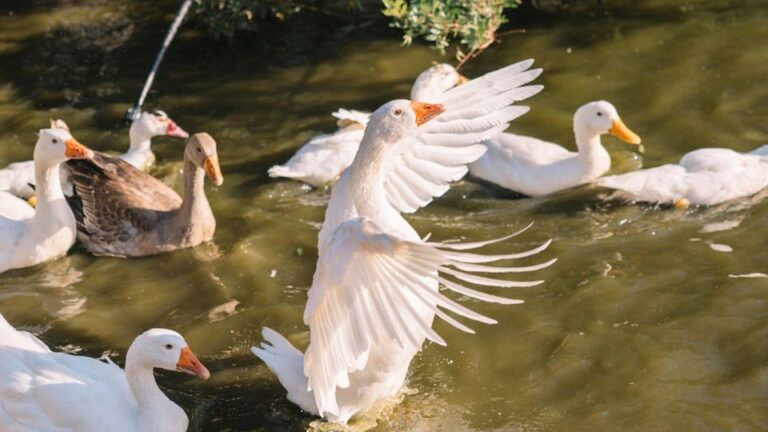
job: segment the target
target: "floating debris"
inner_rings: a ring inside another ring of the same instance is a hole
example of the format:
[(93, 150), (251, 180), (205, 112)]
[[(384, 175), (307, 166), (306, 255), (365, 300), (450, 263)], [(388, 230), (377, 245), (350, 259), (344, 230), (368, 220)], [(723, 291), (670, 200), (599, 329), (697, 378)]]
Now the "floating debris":
[(728, 277), (731, 278), (768, 278), (768, 274), (757, 272), (753, 273), (741, 274), (729, 274)]
[(733, 248), (728, 245), (724, 244), (714, 243), (709, 243), (710, 248), (713, 250), (720, 252), (732, 252)]

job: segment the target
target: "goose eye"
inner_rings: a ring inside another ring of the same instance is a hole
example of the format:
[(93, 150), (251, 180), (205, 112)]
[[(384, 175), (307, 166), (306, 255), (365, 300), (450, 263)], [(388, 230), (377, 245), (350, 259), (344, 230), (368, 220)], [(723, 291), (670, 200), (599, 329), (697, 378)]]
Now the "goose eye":
[(52, 143), (56, 144), (57, 142), (58, 144), (58, 140), (54, 138), (53, 140), (52, 138)]
[(397, 109), (394, 111), (394, 115), (398, 116), (401, 115), (403, 111), (401, 109)]
[(602, 116), (603, 115), (602, 112), (597, 112), (597, 116)]
[(165, 347), (168, 350), (170, 350), (174, 347), (170, 344), (166, 344)]
[(197, 148), (197, 152), (200, 153), (202, 153), (202, 149), (201, 148)]

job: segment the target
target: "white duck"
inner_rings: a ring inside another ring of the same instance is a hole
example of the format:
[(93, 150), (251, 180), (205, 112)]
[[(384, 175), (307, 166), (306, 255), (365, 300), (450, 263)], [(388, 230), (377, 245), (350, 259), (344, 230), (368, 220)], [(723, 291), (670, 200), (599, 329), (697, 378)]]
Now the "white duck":
[(265, 327), (263, 336), (267, 342), (251, 350), (268, 365), (288, 391), (288, 398), (306, 411), (342, 424), (367, 410), (378, 401), (394, 396), (402, 387), (409, 364), (426, 339), (445, 345), (445, 341), (431, 329), (435, 315), (463, 331), (473, 332), (439, 308), (485, 323), (495, 322), (454, 301), (438, 290), (439, 284), (456, 293), (483, 301), (508, 304), (521, 302), (470, 289), (445, 276), (449, 275), (463, 282), (494, 287), (534, 286), (542, 281), (513, 282), (472, 275), (471, 271), (505, 273), (537, 270), (552, 263), (517, 268), (485, 266), (481, 263), (530, 256), (546, 248), (547, 243), (533, 250), (517, 254), (486, 256), (459, 251), (477, 248), (493, 242), (461, 243), (425, 242), (400, 214), (414, 211), (446, 192), (450, 182), (460, 178), (467, 172), (466, 164), (478, 158), (485, 150), (478, 142), (502, 132), (511, 120), (527, 112), (527, 107), (510, 105), (540, 92), (541, 86), (521, 86), (538, 77), (540, 70), (527, 70), (533, 61), (525, 61), (489, 74), (443, 94), (434, 105), (397, 99), (384, 105), (373, 113), (354, 161), (332, 188), (331, 199), (319, 237), (319, 258), (303, 319), (310, 329), (310, 345), (303, 355), (279, 334)]
[[(341, 109), (331, 115), (338, 118), (339, 129), (334, 133), (320, 135), (312, 138), (306, 143), (283, 165), (275, 165), (268, 170), (270, 177), (285, 177), (294, 179), (316, 187), (322, 187), (334, 182), (352, 162), (361, 141), (370, 113), (352, 110)], [(412, 86), (411, 100), (434, 100), (446, 91), (468, 80), (447, 64), (437, 64), (421, 73)]]
[[(131, 125), (129, 130), (130, 144), (128, 151), (119, 157), (139, 169), (144, 170), (148, 169), (155, 161), (155, 156), (151, 149), (151, 138), (158, 136), (167, 136), (187, 139), (188, 133), (181, 128), (162, 111), (157, 110), (149, 112), (142, 112), (138, 118)], [(23, 198), (29, 198), (35, 194), (35, 170), (33, 161), (25, 161), (11, 164), (0, 170), (0, 191), (6, 191)], [(61, 173), (61, 179), (66, 195), (71, 195), (71, 182), (68, 177), (68, 173), (65, 168)], [(60, 120), (52, 121), (52, 128), (68, 130), (67, 124)]]
[(542, 196), (591, 182), (604, 174), (610, 169), (611, 163), (610, 155), (601, 144), (601, 135), (609, 133), (630, 144), (639, 144), (642, 139), (625, 126), (613, 105), (605, 101), (594, 101), (581, 106), (574, 115), (573, 126), (578, 152), (572, 152), (559, 145), (547, 142), (531, 137), (505, 133), (483, 142), (489, 149), (485, 155), (470, 165), (470, 173), (475, 176), (528, 196)]
[(92, 358), (53, 352), (41, 341), (30, 333), (15, 330), (0, 314), (0, 430), (7, 431), (148, 432), (182, 432), (187, 430), (188, 419), (184, 411), (167, 397), (158, 387), (153, 374), (154, 367), (184, 372), (205, 379), (209, 378), (209, 372), (191, 351), (183, 337), (176, 332), (164, 329), (151, 329), (136, 338), (127, 352), (125, 372), (110, 361), (104, 362)]
[(635, 201), (674, 205), (679, 208), (686, 208), (690, 205), (714, 205), (737, 198), (755, 194), (768, 186), (768, 144), (747, 153), (740, 153), (729, 149), (719, 148), (708, 148), (696, 150), (684, 155), (678, 164), (670, 164), (629, 173), (601, 178), (596, 183), (600, 186), (616, 189), (619, 197)]
[(34, 151), (34, 164), (38, 198), (36, 209), (30, 212), (31, 208), (26, 202), (7, 193), (3, 194), (0, 209), (0, 272), (10, 269), (32, 266), (65, 255), (76, 239), (76, 225), (74, 216), (65, 200), (60, 179), (60, 165), (68, 159), (77, 158), (90, 158), (94, 153), (80, 144), (67, 131), (59, 129), (44, 129), (40, 131)]

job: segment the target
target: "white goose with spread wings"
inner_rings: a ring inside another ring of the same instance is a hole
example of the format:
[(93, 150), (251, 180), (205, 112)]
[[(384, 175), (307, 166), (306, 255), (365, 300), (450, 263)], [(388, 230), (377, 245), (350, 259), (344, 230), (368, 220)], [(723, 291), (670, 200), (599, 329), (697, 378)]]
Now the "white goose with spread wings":
[[(306, 143), (283, 165), (276, 165), (270, 168), (268, 172), (271, 177), (285, 177), (294, 179), (316, 187), (322, 187), (335, 181), (352, 162), (362, 139), (370, 113), (353, 110), (340, 109), (332, 114), (338, 121), (339, 129), (335, 132), (314, 137)], [(437, 64), (427, 69), (418, 76), (411, 89), (411, 100), (434, 100), (446, 91), (468, 80), (447, 64)]]
[(453, 292), (482, 301), (509, 304), (521, 302), (465, 287), (464, 283), (490, 287), (520, 287), (538, 285), (541, 281), (515, 282), (480, 276), (471, 273), (507, 273), (532, 271), (546, 267), (555, 260), (527, 267), (491, 267), (484, 264), (534, 255), (547, 247), (548, 242), (532, 250), (516, 254), (487, 256), (466, 252), (493, 242), (466, 243), (425, 242), (400, 214), (413, 212), (447, 191), (449, 184), (467, 174), (466, 164), (480, 157), (486, 149), (477, 143), (503, 131), (511, 120), (527, 112), (528, 108), (511, 104), (540, 92), (542, 86), (523, 86), (540, 75), (540, 70), (528, 70), (533, 61), (525, 61), (489, 74), (444, 94), (432, 104), (398, 100), (385, 104), (373, 113), (353, 163), (334, 186), (319, 240), (319, 258), (303, 319), (310, 328), (310, 345), (303, 355), (279, 334), (265, 327), (263, 335), (267, 342), (252, 350), (277, 376), (288, 392), (288, 398), (305, 410), (341, 424), (369, 409), (376, 402), (393, 396), (401, 389), (410, 363), (426, 339), (444, 345), (446, 341), (431, 328), (435, 315), (463, 331), (473, 332), (445, 311), (484, 323), (496, 322), (454, 301), (438, 290), (439, 284)]

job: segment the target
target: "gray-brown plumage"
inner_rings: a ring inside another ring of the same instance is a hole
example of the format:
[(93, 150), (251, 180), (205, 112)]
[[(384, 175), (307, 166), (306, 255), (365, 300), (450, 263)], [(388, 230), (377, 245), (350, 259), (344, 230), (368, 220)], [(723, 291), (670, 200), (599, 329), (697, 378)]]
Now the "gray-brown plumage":
[(204, 178), (206, 173), (217, 186), (222, 184), (223, 178), (219, 167), (215, 140), (206, 133), (199, 133), (192, 136), (187, 142), (184, 155), (184, 185), (183, 198), (162, 182), (117, 158), (98, 153), (84, 163), (69, 163), (76, 194), (69, 201), (78, 224), (78, 239), (93, 254), (129, 257), (151, 255), (194, 246), (211, 239), (215, 231), (216, 222), (204, 192)]

